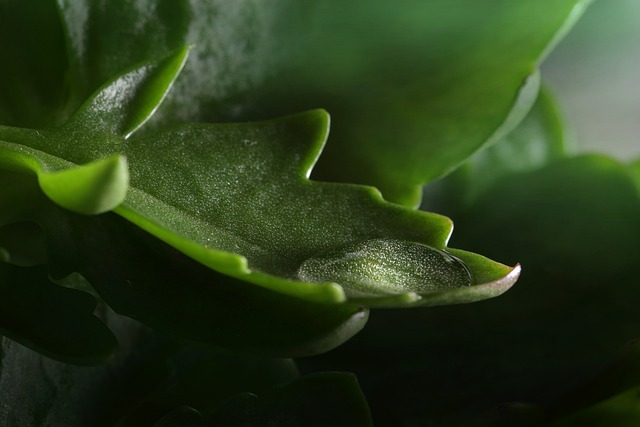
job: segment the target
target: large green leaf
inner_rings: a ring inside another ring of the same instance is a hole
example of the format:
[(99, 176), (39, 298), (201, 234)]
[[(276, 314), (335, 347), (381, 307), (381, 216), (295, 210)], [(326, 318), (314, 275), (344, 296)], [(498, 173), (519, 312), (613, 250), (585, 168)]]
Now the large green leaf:
[[(137, 67), (115, 78), (97, 91), (69, 121), (56, 128), (36, 130), (0, 127), (1, 164), (6, 168), (35, 171), (43, 191), (58, 204), (86, 215), (115, 208), (115, 212), (215, 271), (285, 294), (317, 302), (350, 302), (374, 305), (434, 304), (428, 297), (432, 291), (461, 293), (459, 303), (493, 297), (509, 288), (517, 278), (518, 271), (480, 257), (467, 266), (443, 250), (451, 232), (451, 221), (439, 215), (409, 210), (384, 202), (375, 188), (314, 182), (307, 179), (328, 135), (328, 114), (319, 110), (264, 122), (218, 125), (185, 125), (140, 138), (129, 137), (154, 112), (182, 68), (188, 50), (184, 49)], [(23, 209), (20, 203), (2, 213), (13, 221)], [(128, 182), (122, 156), (126, 155), (131, 182), (124, 201), (119, 205)], [(320, 274), (307, 274), (310, 260), (320, 260)], [(69, 178), (83, 182), (80, 190), (74, 185), (50, 185), (69, 182)], [(39, 220), (46, 223), (46, 214), (39, 211)], [(458, 298), (451, 297), (439, 300), (455, 303)], [(479, 271), (466, 271), (471, 264)], [(20, 200), (24, 195), (10, 196)], [(455, 288), (470, 287), (467, 291)]]
[[(336, 369), (353, 371), (358, 377), (372, 407), (374, 419), (385, 425), (474, 425), (469, 421), (505, 402), (521, 402), (528, 405), (510, 409), (520, 413), (537, 409), (544, 415), (563, 414), (564, 404), (573, 410), (593, 404), (593, 396), (602, 398), (640, 382), (637, 368), (618, 370), (617, 378), (611, 378), (600, 395), (576, 393), (583, 388), (593, 388), (595, 378), (608, 375), (626, 344), (640, 335), (640, 320), (637, 314), (640, 289), (636, 272), (640, 251), (640, 197), (623, 164), (595, 155), (557, 161), (539, 170), (507, 176), (480, 196), (465, 212), (457, 212), (459, 244), (500, 257), (520, 260), (525, 269), (519, 285), (500, 298), (466, 306), (441, 307), (433, 310), (383, 311), (373, 313), (366, 329), (350, 342), (326, 355), (301, 361), (302, 369)], [(423, 330), (415, 334), (416, 324)], [(566, 400), (571, 393), (575, 400)]]
[(177, 338), (253, 353), (290, 357), (322, 353), (339, 345), (361, 330), (368, 318), (368, 311), (352, 305), (320, 303), (290, 296), (223, 275), (188, 257), (115, 214), (109, 214), (93, 217), (74, 215), (51, 207), (45, 223), (50, 239), (50, 267), (54, 276), (64, 276), (73, 271), (80, 272), (115, 311), (134, 318), (154, 328)]
[(565, 130), (557, 107), (548, 90), (543, 88), (540, 92), (536, 102), (523, 121), (513, 130), (494, 144), (479, 151), (452, 174), (426, 187), (422, 208), (446, 213), (453, 209), (464, 210), (485, 191), (489, 190), (499, 180), (514, 174), (531, 171), (540, 168), (553, 161), (567, 156), (571, 150), (565, 134)]
[(489, 140), (496, 139), (519, 122), (533, 102), (537, 91), (536, 68), (540, 61), (580, 15), (589, 0), (493, 0), (483, 4), (469, 0), (406, 0), (394, 5), (382, 0), (344, 2), (337, 0), (299, 3), (290, 0), (221, 2), (150, 2), (144, 5), (112, 0), (107, 6), (88, 1), (58, 1), (68, 41), (76, 104), (120, 69), (184, 44), (195, 43), (195, 55), (155, 122), (155, 127), (182, 121), (204, 120), (233, 121), (243, 118), (262, 119), (318, 107), (329, 109), (335, 119), (334, 135), (316, 174), (323, 179), (365, 183), (379, 187), (387, 199), (414, 206), (420, 199), (420, 185), (451, 171)]
[(384, 2), (351, 2), (346, 9), (342, 1), (325, 2), (310, 43), (316, 50), (305, 50), (301, 87), (312, 87), (314, 97), (305, 96), (305, 102), (319, 102), (335, 117), (334, 138), (319, 166), (317, 176), (376, 185), (387, 199), (409, 205), (419, 202), (421, 185), (451, 171), (484, 144), (505, 134), (525, 115), (535, 99), (538, 85), (536, 67), (547, 52), (573, 23), (588, 2), (574, 1), (497, 1), (488, 2), (436, 1), (404, 1), (401, 6)]

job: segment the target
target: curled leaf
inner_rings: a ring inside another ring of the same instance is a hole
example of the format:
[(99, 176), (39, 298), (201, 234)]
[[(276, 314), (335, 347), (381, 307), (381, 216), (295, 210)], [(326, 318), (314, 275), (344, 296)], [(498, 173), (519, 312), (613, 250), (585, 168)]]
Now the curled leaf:
[[(267, 121), (237, 124), (186, 125), (137, 138), (129, 138), (121, 126), (126, 117), (146, 117), (150, 105), (161, 101), (184, 61), (185, 49), (131, 69), (102, 86), (68, 122), (56, 128), (37, 131), (13, 128), (0, 128), (0, 138), (10, 142), (2, 143), (4, 162), (15, 169), (57, 169), (59, 165), (80, 164), (121, 154), (126, 156), (130, 172), (130, 185), (125, 200), (113, 211), (209, 268), (228, 276), (249, 282), (279, 293), (319, 303), (343, 303), (350, 297), (354, 304), (379, 305), (399, 305), (413, 302), (432, 291), (431, 284), (456, 271), (450, 282), (455, 286), (471, 283), (462, 266), (453, 270), (429, 249), (409, 255), (416, 248), (432, 247), (437, 252), (445, 247), (452, 228), (451, 220), (440, 215), (415, 211), (383, 201), (378, 191), (370, 187), (309, 181), (309, 176), (325, 144), (329, 129), (329, 116), (321, 109)], [(393, 279), (394, 292), (382, 286), (377, 292), (363, 275), (341, 276), (339, 282), (319, 277), (299, 278), (299, 267), (309, 258), (381, 239), (397, 242), (385, 256), (386, 270), (408, 271), (417, 266), (434, 274), (398, 275)], [(357, 297), (363, 286), (367, 288), (366, 299)], [(148, 102), (137, 104), (138, 94)]]
[(116, 154), (107, 158), (94, 161), (83, 166), (75, 167), (53, 172), (45, 172), (38, 175), (40, 187), (47, 196), (61, 206), (72, 211), (86, 215), (103, 213), (114, 209), (124, 201), (128, 187), (129, 177), (126, 161), (124, 157)]

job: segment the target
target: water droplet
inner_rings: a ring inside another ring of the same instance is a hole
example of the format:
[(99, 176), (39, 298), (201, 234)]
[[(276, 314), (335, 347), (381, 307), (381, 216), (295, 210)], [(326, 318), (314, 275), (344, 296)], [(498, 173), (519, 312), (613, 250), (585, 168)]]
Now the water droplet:
[(343, 286), (348, 296), (355, 297), (364, 297), (414, 292), (421, 294), (446, 289), (472, 285), (473, 280), (470, 272), (463, 262), (446, 252), (420, 243), (391, 239), (373, 239), (346, 246), (341, 249), (327, 252), (305, 260), (298, 269), (298, 279), (308, 282), (334, 282)]

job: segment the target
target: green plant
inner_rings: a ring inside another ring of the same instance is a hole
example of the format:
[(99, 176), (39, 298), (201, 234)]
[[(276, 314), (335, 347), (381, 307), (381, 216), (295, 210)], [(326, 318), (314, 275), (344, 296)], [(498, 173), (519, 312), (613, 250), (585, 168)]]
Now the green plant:
[[(513, 1), (404, 1), (401, 8), (382, 1), (156, 2), (64, 0), (6, 1), (0, 1), (0, 48), (6, 65), (0, 72), (0, 201), (0, 247), (4, 248), (0, 272), (0, 329), (3, 333), (0, 420), (7, 426), (369, 425), (372, 419), (381, 425), (517, 425), (554, 422), (637, 385), (633, 350), (614, 362), (618, 350), (635, 336), (633, 263), (638, 259), (640, 234), (637, 168), (596, 156), (573, 157), (564, 146), (563, 129), (550, 96), (540, 86), (537, 66), (590, 2), (577, 0)], [(461, 228), (452, 238), (461, 246), (505, 261), (514, 268), (448, 245), (453, 226), (449, 218), (428, 211), (448, 214)], [(512, 291), (494, 300), (514, 284), (520, 273), (519, 261), (530, 271)], [(555, 356), (541, 364), (536, 360), (552, 349)], [(501, 411), (491, 411), (497, 404), (516, 401)]]

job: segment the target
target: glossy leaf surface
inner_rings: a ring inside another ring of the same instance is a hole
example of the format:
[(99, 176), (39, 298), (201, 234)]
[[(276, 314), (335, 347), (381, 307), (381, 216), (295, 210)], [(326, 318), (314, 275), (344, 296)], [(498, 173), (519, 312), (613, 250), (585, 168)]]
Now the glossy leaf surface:
[[(322, 111), (313, 111), (266, 122), (217, 125), (185, 125), (141, 138), (127, 138), (157, 107), (182, 67), (187, 51), (182, 49), (168, 56), (144, 64), (115, 78), (97, 91), (68, 122), (56, 128), (37, 130), (4, 127), (0, 129), (0, 142), (3, 152), (0, 162), (12, 169), (29, 169), (37, 173), (43, 190), (57, 203), (82, 213), (98, 213), (118, 201), (110, 192), (125, 190), (126, 178), (119, 155), (126, 155), (131, 182), (124, 202), (114, 209), (117, 213), (208, 267), (226, 275), (241, 279), (284, 294), (318, 302), (342, 302), (351, 297), (359, 304), (357, 285), (347, 280), (334, 283), (331, 278), (315, 278), (313, 284), (298, 278), (299, 267), (308, 259), (358, 243), (382, 238), (429, 246), (438, 250), (444, 247), (451, 231), (451, 221), (439, 215), (413, 211), (384, 202), (373, 188), (308, 181), (308, 177), (328, 135), (328, 115)], [(429, 285), (414, 280), (396, 284), (396, 291), (390, 294), (383, 286), (370, 288), (364, 303), (374, 305), (400, 305), (417, 301), (429, 292)], [(401, 279), (392, 269), (407, 270), (395, 249), (389, 247), (375, 255), (393, 260), (379, 264), (377, 259), (368, 259), (367, 264), (385, 265), (390, 278)], [(48, 186), (49, 178), (81, 173), (89, 191), (81, 192), (70, 186)], [(119, 173), (98, 174), (99, 180), (86, 179), (96, 168), (95, 163), (75, 169), (69, 167), (96, 161), (101, 165), (114, 165)], [(439, 290), (483, 283), (471, 278), (450, 282)], [(464, 301), (491, 297), (496, 293), (474, 292)], [(500, 276), (491, 276), (488, 281), (499, 280), (511, 270), (505, 267)], [(424, 257), (420, 261), (428, 270), (436, 266)], [(498, 265), (486, 259), (484, 264), (495, 272)], [(111, 205), (94, 203), (94, 197), (111, 201)], [(510, 286), (518, 276), (511, 274), (507, 281)], [(432, 275), (420, 277), (423, 282), (431, 280)]]
[(521, 1), (495, 0), (481, 5), (469, 0), (429, 1), (406, 0), (397, 5), (380, 0), (351, 2), (331, 1), (300, 3), (286, 0), (268, 2), (240, 1), (230, 5), (220, 2), (151, 2), (144, 6), (116, 0), (104, 7), (88, 2), (59, 1), (65, 26), (76, 98), (80, 100), (121, 69), (185, 44), (195, 44), (194, 57), (153, 125), (198, 120), (234, 121), (243, 118), (262, 119), (314, 108), (327, 108), (336, 120), (333, 139), (315, 174), (320, 178), (369, 184), (380, 188), (387, 199), (413, 206), (420, 200), (420, 185), (451, 171), (487, 141), (507, 132), (522, 118), (535, 99), (537, 87), (536, 76), (523, 88), (542, 58), (572, 24), (590, 1), (570, 0)]

